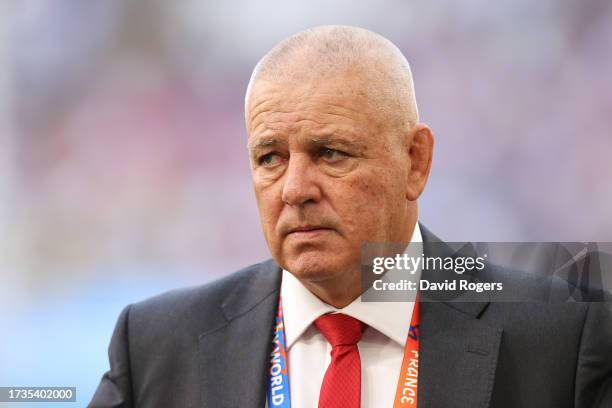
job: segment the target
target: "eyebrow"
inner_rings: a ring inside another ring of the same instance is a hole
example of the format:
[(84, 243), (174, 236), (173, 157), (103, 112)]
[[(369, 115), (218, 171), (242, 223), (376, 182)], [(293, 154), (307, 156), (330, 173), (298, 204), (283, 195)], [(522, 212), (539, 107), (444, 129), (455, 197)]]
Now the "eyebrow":
[(267, 137), (263, 138), (257, 142), (252, 144), (250, 142), (247, 147), (249, 151), (253, 151), (264, 148), (287, 144), (285, 142), (281, 142), (277, 137), (271, 136), (273, 137)]
[[(314, 146), (321, 147), (332, 145), (338, 145), (350, 148), (357, 149), (360, 153), (368, 149), (364, 144), (357, 141), (353, 141), (338, 137), (326, 136), (328, 137), (312, 137), (307, 140), (307, 144)], [(278, 139), (276, 136), (272, 136), (263, 138), (260, 140), (247, 146), (249, 151), (253, 153), (259, 150), (272, 147), (285, 146), (287, 143)]]
[(363, 143), (359, 141), (355, 140), (348, 140), (344, 138), (338, 137), (317, 137), (309, 139), (309, 143), (310, 143), (316, 146), (320, 146), (322, 147), (332, 145), (338, 145), (343, 146), (347, 148), (356, 149), (361, 153), (365, 152), (367, 150), (367, 146)]
[(337, 144), (349, 146), (355, 146), (356, 144), (352, 142), (340, 138), (324, 137), (321, 137), (317, 138), (312, 138), (308, 141), (312, 144), (318, 146), (326, 146), (332, 144)]

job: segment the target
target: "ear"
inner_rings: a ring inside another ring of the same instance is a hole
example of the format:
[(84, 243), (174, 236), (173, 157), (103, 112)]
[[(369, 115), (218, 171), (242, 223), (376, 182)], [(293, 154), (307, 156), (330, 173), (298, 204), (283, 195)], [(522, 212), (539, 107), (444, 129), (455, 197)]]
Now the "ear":
[(434, 141), (433, 135), (431, 130), (426, 124), (418, 123), (413, 127), (408, 150), (410, 161), (410, 167), (408, 177), (408, 182), (406, 194), (406, 198), (411, 201), (416, 201), (423, 191), (428, 179), (431, 167), (433, 153)]

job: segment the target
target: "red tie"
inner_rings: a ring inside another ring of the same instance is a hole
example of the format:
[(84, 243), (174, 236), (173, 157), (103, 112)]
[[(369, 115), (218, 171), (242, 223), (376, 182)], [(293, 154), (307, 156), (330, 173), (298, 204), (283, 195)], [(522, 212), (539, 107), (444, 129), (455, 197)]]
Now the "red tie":
[(321, 388), (318, 408), (359, 408), (361, 393), (361, 368), (360, 357), (357, 344), (361, 338), (366, 325), (360, 321), (347, 315), (337, 313), (324, 315), (315, 320), (316, 326), (332, 346), (330, 363), (325, 374)]

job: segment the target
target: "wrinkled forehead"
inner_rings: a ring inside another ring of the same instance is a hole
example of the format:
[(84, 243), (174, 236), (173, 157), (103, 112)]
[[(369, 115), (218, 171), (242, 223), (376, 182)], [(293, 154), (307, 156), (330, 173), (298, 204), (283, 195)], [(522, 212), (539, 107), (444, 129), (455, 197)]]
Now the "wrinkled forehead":
[(247, 128), (250, 132), (260, 125), (263, 120), (271, 120), (271, 116), (281, 116), (286, 119), (300, 120), (300, 115), (310, 115), (313, 120), (322, 119), (318, 116), (326, 116), (326, 121), (335, 119), (342, 121), (349, 119), (359, 123), (391, 123), (389, 116), (394, 112), (388, 100), (391, 96), (389, 91), (385, 92), (384, 88), (376, 78), (361, 70), (353, 69), (337, 73), (331, 77), (319, 75), (273, 78), (264, 78), (253, 81), (247, 97), (245, 116)]

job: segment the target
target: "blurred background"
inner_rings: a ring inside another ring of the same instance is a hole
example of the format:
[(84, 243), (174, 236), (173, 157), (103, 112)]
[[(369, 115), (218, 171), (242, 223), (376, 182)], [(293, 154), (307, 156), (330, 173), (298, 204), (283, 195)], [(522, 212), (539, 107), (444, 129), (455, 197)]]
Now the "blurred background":
[(0, 346), (0, 386), (77, 386), (77, 406), (85, 406), (108, 365), (106, 351), (115, 320), (124, 305), (172, 288), (205, 282), (268, 257), (252, 192), (243, 119), (243, 95), (253, 66), (268, 49), (291, 33), (319, 24), (352, 24), (378, 31), (399, 46), (412, 64), (422, 121), (430, 124), (436, 137), (435, 159), (429, 185), (421, 201), (421, 221), (442, 238), (457, 241), (612, 241), (612, 3), (606, 0), (425, 1), (273, 1), (51, 0), (0, 1)]

